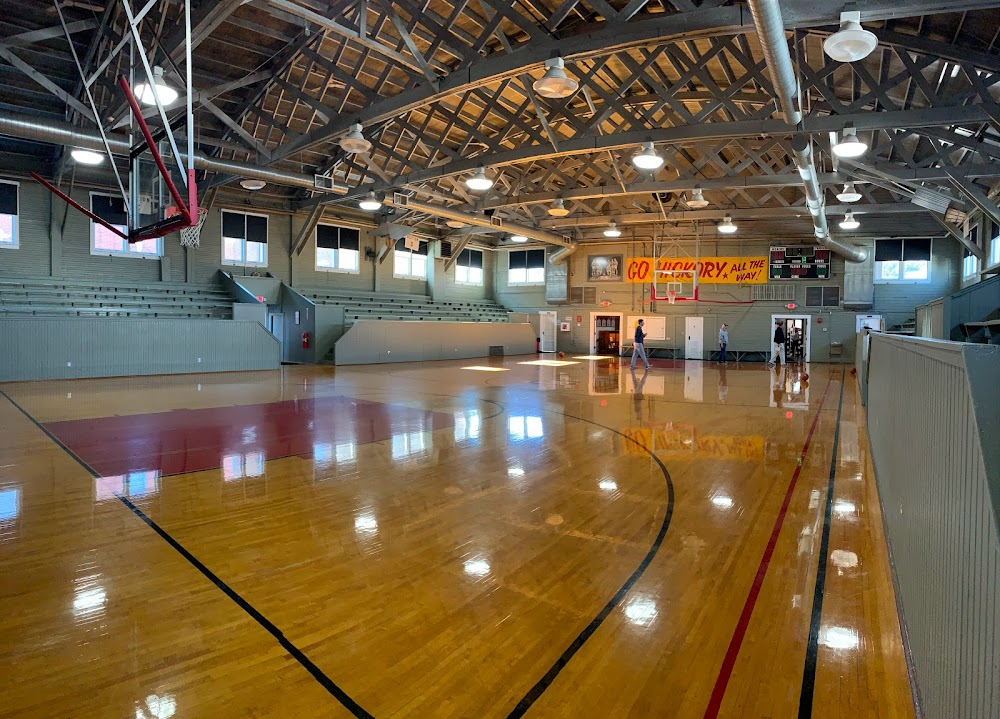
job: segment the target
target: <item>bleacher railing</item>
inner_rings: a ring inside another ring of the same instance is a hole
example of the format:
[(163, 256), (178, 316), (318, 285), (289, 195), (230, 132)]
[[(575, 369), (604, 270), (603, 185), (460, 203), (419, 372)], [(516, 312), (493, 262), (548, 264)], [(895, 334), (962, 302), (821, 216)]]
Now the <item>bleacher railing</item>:
[(997, 521), (1000, 516), (1000, 347), (866, 333), (859, 337), (858, 380), (867, 398), (868, 428), (916, 688), (923, 715), (928, 719), (1000, 718), (1000, 540)]

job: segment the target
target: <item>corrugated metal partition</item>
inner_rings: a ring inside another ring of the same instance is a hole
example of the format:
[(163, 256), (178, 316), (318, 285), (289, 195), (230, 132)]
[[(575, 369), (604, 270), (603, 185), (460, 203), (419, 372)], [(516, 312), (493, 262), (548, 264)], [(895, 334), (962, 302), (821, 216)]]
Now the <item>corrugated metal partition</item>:
[(868, 426), (917, 689), (926, 719), (995, 719), (1000, 716), (1000, 541), (997, 534), (1000, 511), (1000, 347), (995, 347), (872, 334), (868, 381)]
[(243, 321), (176, 319), (74, 318), (44, 318), (0, 319), (0, 381), (38, 380), (273, 369), (280, 367), (279, 345), (259, 322)]

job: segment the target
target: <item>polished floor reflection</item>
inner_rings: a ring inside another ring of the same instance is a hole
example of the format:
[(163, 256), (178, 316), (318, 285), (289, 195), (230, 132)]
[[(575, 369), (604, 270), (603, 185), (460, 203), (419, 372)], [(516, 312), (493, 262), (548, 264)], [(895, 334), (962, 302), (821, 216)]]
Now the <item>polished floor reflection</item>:
[(0, 390), (0, 594), (0, 716), (35, 717), (545, 717), (913, 717), (878, 502), (853, 380), (839, 365), (769, 370), (762, 366), (672, 362), (634, 373), (614, 359), (582, 356), (536, 363), (534, 357), (347, 368), (285, 368), (279, 372), (10, 384)]

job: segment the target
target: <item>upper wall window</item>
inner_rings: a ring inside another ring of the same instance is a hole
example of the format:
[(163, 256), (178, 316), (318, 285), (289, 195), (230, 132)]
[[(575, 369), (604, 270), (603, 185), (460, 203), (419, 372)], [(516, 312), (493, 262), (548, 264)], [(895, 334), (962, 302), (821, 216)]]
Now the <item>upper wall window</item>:
[(0, 248), (19, 248), (18, 220), (19, 208), (19, 183), (0, 180)]
[(360, 230), (321, 224), (316, 226), (316, 269), (324, 271), (335, 271), (355, 273), (359, 273), (359, 258)]
[(510, 251), (509, 253), (508, 280), (508, 285), (545, 284), (545, 249)]
[(267, 248), (268, 220), (267, 216), (240, 212), (222, 211), (222, 240), (223, 252), (222, 263), (227, 265), (267, 266)]
[[(980, 261), (970, 249), (964, 249), (962, 267), (962, 275), (963, 279), (968, 279), (977, 275), (980, 268)], [(980, 246), (980, 241), (979, 226), (975, 225), (970, 228), (969, 236), (966, 238), (972, 245)]]
[(903, 282), (926, 282), (930, 280), (931, 239), (886, 240), (875, 240), (875, 271), (874, 280), (880, 283)]
[(427, 273), (427, 243), (420, 243), (419, 249), (412, 251), (406, 248), (404, 239), (398, 239), (395, 245), (394, 254), (394, 276), (399, 278), (416, 279), (426, 279)]
[(989, 262), (989, 266), (992, 266), (1000, 264), (1000, 224), (991, 221), (991, 226), (992, 230), (991, 235)]
[(483, 254), (482, 250), (467, 249), (463, 249), (459, 254), (455, 267), (455, 281), (460, 284), (483, 285)]
[[(91, 220), (91, 254), (98, 255), (157, 257), (162, 256), (162, 238), (154, 238), (132, 243), (102, 224)], [(92, 213), (125, 234), (128, 234), (128, 218), (124, 200), (118, 197), (102, 193), (91, 192), (90, 203)]]

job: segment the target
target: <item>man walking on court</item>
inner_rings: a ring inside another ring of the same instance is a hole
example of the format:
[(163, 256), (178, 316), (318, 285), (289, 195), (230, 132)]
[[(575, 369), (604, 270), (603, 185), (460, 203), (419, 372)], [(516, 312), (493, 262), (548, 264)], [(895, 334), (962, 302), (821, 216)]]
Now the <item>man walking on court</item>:
[(719, 362), (723, 363), (727, 362), (728, 331), (728, 325), (724, 323), (721, 326), (719, 334), (719, 341), (720, 351)]
[(650, 368), (651, 365), (647, 359), (644, 349), (644, 339), (646, 334), (643, 330), (644, 320), (639, 318), (634, 337), (633, 352), (631, 362), (631, 368), (635, 369), (636, 357), (641, 356), (646, 368)]
[(768, 363), (769, 366), (775, 366), (775, 358), (780, 358), (780, 362), (783, 368), (785, 364), (785, 336), (781, 320), (775, 321), (775, 329), (773, 337), (774, 348), (773, 353)]

